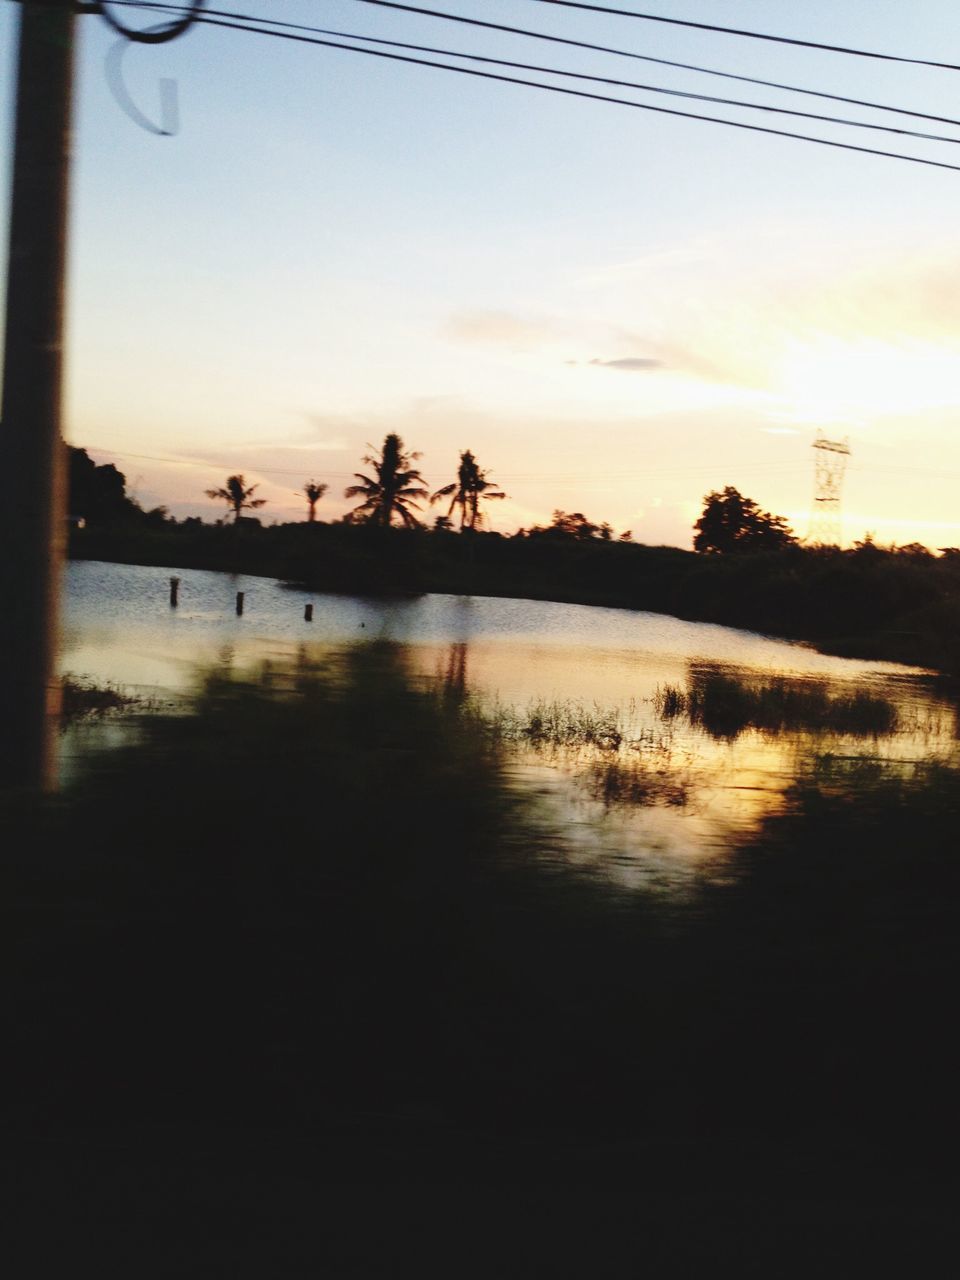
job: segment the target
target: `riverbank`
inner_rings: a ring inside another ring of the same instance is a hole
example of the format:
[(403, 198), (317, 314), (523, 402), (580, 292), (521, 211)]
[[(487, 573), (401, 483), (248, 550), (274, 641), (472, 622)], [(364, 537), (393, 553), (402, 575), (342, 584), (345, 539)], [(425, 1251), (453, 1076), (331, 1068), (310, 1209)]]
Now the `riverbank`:
[(304, 523), (262, 527), (253, 522), (236, 527), (172, 522), (151, 527), (123, 526), (75, 530), (71, 537), (71, 557), (122, 563), (204, 569), (266, 576), (321, 591), (362, 595), (440, 593), (534, 599), (660, 612), (692, 621), (712, 622), (805, 642), (831, 654), (923, 666), (951, 674), (960, 673), (960, 554), (933, 556), (917, 548), (890, 550), (868, 545), (852, 550), (795, 548), (771, 553), (707, 557), (680, 549), (547, 534), (516, 537)]

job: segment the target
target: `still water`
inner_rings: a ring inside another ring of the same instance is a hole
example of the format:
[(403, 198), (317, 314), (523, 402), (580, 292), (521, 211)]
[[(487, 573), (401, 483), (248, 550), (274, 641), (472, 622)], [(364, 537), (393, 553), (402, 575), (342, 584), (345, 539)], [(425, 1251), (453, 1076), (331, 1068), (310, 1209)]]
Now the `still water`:
[[(783, 804), (785, 791), (797, 777), (824, 760), (871, 758), (903, 770), (930, 758), (955, 759), (956, 715), (928, 673), (894, 665), (833, 658), (792, 642), (651, 613), (522, 600), (434, 595), (389, 601), (293, 591), (268, 578), (78, 561), (68, 567), (61, 653), (62, 671), (118, 686), (160, 705), (187, 694), (210, 664), (242, 669), (267, 659), (289, 660), (354, 643), (388, 641), (403, 647), (411, 670), (473, 699), (503, 727), (515, 780), (566, 835), (561, 857), (598, 870), (623, 885), (661, 883), (676, 889), (722, 857), (722, 850)], [(854, 716), (830, 729), (807, 714), (772, 727), (743, 716), (733, 724), (693, 715), (688, 702), (698, 689), (761, 689), (774, 682), (835, 701), (865, 694), (878, 705), (889, 704), (895, 725)], [(124, 732), (110, 723), (76, 726), (64, 736), (62, 769), (68, 777), (78, 757)], [(169, 578), (181, 578), (179, 608), (169, 606)], [(245, 593), (244, 616), (234, 611), (238, 591)], [(303, 620), (306, 603), (314, 605), (313, 622)]]

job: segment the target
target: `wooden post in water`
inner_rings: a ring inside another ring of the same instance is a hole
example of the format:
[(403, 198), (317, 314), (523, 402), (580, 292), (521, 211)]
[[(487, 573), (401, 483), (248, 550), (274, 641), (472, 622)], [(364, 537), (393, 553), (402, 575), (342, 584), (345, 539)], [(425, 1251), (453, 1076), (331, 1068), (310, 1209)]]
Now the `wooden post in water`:
[(311, 602), (305, 605), (304, 616), (305, 621), (312, 622), (313, 618), (313, 610), (314, 606)]
[(236, 614), (238, 617), (243, 615), (244, 609), (244, 600), (245, 592), (237, 592), (236, 597)]
[(170, 578), (170, 606), (174, 608), (178, 606), (178, 595), (181, 578), (175, 576)]

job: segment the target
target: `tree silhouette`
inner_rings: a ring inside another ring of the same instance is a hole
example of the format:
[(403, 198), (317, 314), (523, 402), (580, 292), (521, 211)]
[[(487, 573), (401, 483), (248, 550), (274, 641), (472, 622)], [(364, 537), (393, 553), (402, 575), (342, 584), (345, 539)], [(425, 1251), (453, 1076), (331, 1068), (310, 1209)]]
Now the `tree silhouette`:
[(797, 539), (783, 517), (775, 516), (761, 510), (756, 502), (742, 496), (736, 488), (727, 485), (723, 491), (714, 491), (705, 496), (703, 512), (695, 524), (694, 549), (699, 552), (716, 553), (781, 549), (797, 545)]
[(604, 537), (602, 530), (606, 528), (607, 532), (604, 540), (608, 540), (610, 535), (610, 525), (597, 525), (587, 519), (583, 513), (579, 512), (569, 513), (556, 508), (553, 513), (551, 525), (544, 531), (549, 534), (568, 536), (583, 541)]
[(354, 473), (359, 483), (345, 489), (345, 498), (362, 497), (364, 501), (351, 512), (353, 520), (388, 527), (396, 517), (408, 528), (420, 527), (421, 522), (413, 513), (411, 508), (419, 508), (418, 500), (428, 497), (421, 473), (409, 465), (421, 454), (405, 452), (402, 439), (395, 433), (390, 433), (385, 437), (382, 452), (365, 455), (362, 461), (374, 470), (375, 478), (361, 473)]
[(461, 453), (457, 479), (434, 493), (430, 498), (431, 504), (445, 497), (451, 498), (447, 514), (448, 520), (457, 506), (460, 510), (460, 531), (473, 531), (484, 523), (484, 514), (479, 507), (480, 500), (503, 499), (507, 496), (488, 477), (488, 472), (480, 468), (470, 449)]
[(315, 510), (317, 502), (323, 497), (328, 488), (328, 484), (319, 484), (312, 479), (303, 486), (303, 491), (306, 496), (308, 504), (308, 522), (314, 522), (316, 518)]
[(70, 515), (83, 518), (90, 524), (132, 521), (145, 515), (138, 503), (126, 493), (126, 476), (111, 463), (96, 465), (83, 448), (68, 446), (68, 508)]
[(259, 485), (253, 485), (247, 488), (242, 473), (228, 477), (225, 487), (217, 489), (209, 489), (205, 491), (207, 497), (217, 500), (224, 500), (233, 511), (235, 523), (239, 521), (242, 511), (246, 509), (257, 509), (266, 504), (266, 499), (252, 499), (251, 496)]

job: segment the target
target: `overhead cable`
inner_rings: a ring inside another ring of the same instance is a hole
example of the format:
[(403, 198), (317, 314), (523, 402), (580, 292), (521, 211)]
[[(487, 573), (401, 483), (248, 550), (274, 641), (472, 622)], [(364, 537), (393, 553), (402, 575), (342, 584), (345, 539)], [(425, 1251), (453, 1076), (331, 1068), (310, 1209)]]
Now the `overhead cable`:
[[(388, 0), (356, 0), (388, 9), (401, 11), (546, 42), (673, 68), (778, 90), (906, 116), (942, 124), (960, 125), (960, 118), (944, 116), (871, 100), (866, 100), (790, 84), (644, 54), (616, 47), (568, 38), (543, 32)], [(212, 16), (251, 22), (294, 30), (319, 31), (323, 29), (271, 19), (219, 10), (206, 10)], [(170, 12), (182, 12), (182, 6), (145, 0), (113, 0), (114, 4)], [(354, 38), (375, 42), (377, 37), (363, 36)]]
[(716, 124), (740, 130), (803, 141), (827, 147), (952, 171), (960, 172), (960, 165), (903, 153), (899, 153), (781, 129), (639, 102), (492, 72), (479, 70), (377, 49), (373, 49), (294, 32), (238, 23), (210, 16), (199, 19), (202, 24), (245, 32), (300, 43), (358, 53), (386, 60), (447, 71), (462, 75), (516, 85), (565, 96), (611, 104), (672, 117)]
[[(614, 475), (585, 475), (582, 471), (559, 473), (532, 472), (502, 473), (500, 477), (504, 483), (519, 484), (538, 483), (546, 481), (564, 486), (582, 483), (593, 484), (647, 478), (666, 478), (696, 474), (713, 474), (725, 464), (719, 462), (663, 468), (645, 468), (633, 472), (620, 470)], [(86, 449), (93, 453), (122, 458), (152, 461), (163, 464), (192, 467), (207, 470), (224, 470), (236, 464), (221, 461), (211, 461), (150, 455), (89, 444)], [(737, 467), (738, 473), (755, 473), (793, 475), (797, 470), (793, 463), (770, 463), (756, 462)], [(290, 468), (261, 467), (254, 464), (246, 469), (257, 475), (301, 476), (310, 467)], [(324, 476), (331, 480), (352, 478), (357, 472), (325, 471)]]
[(533, 2), (570, 9), (579, 10), (729, 35), (756, 40), (871, 59), (956, 71), (960, 71), (960, 65), (938, 61), (790, 37), (666, 16), (586, 2), (586, 0), (533, 0)]
[(270, 19), (262, 19), (239, 13), (209, 10), (210, 17), (218, 17), (345, 40), (359, 41), (416, 52), (432, 54), (520, 70), (696, 101), (738, 107), (770, 114), (782, 115), (930, 141), (960, 144), (960, 137), (923, 132), (891, 125), (811, 112), (768, 104), (704, 94), (661, 86), (505, 59), (474, 53), (375, 37)]
[[(206, 0), (193, 0), (189, 5), (175, 7), (183, 13), (182, 17), (166, 26), (158, 28), (154, 27), (144, 29), (128, 28), (112, 15), (107, 0), (91, 0), (81, 6), (83, 11), (98, 13), (118, 35), (133, 43), (155, 44), (166, 43), (175, 39), (184, 34), (198, 19)], [(124, 7), (149, 7), (136, 4)]]

